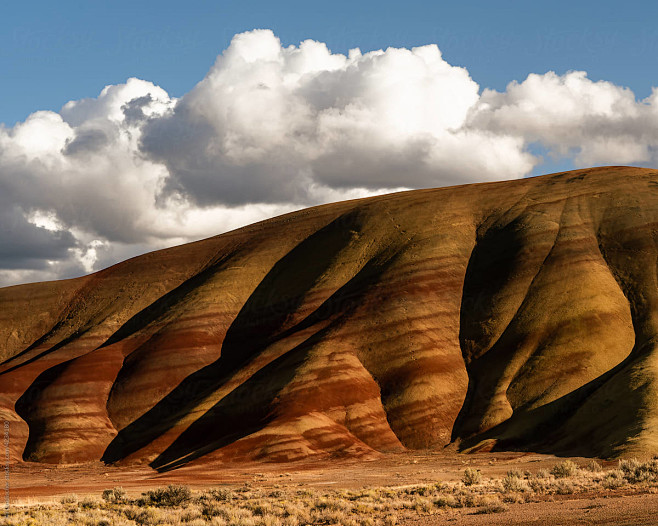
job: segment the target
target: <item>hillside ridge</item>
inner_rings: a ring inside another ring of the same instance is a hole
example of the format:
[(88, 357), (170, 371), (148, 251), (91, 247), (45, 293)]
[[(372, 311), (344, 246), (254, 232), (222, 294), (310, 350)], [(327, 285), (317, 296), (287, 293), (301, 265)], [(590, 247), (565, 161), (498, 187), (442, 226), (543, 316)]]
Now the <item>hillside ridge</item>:
[(143, 463), (164, 471), (190, 463), (235, 460), (284, 461), (342, 456), (371, 459), (387, 451), (455, 446), (464, 451), (507, 449), (600, 457), (647, 456), (658, 450), (658, 365), (655, 348), (658, 332), (658, 170), (606, 166), (512, 181), (410, 191), (325, 205), (290, 213), (201, 241), (146, 254), (82, 278), (0, 288), (0, 414), (12, 427), (11, 454), (13, 461)]

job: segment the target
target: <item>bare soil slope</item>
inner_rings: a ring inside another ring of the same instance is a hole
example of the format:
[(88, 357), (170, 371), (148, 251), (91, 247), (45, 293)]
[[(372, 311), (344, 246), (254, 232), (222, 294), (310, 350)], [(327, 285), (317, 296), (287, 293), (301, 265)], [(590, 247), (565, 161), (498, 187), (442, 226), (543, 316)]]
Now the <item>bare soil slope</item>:
[(406, 192), (301, 210), (206, 240), (144, 255), (80, 279), (0, 289), (0, 415), (10, 422), (13, 459), (60, 463), (102, 460), (109, 463), (146, 462), (158, 470), (225, 459), (284, 461), (335, 456), (373, 458), (385, 451), (441, 447), (454, 442), (462, 450), (521, 449), (560, 454), (607, 457), (652, 455), (658, 448), (658, 170), (607, 166), (515, 181)]

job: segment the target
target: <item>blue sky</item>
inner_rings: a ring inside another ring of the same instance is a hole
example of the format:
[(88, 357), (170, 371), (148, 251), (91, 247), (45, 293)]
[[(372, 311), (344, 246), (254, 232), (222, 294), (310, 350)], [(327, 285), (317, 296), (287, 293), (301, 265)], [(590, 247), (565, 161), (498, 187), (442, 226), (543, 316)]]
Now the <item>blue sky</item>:
[(621, 164), (658, 167), (658, 60), (657, 3), (636, 1), (470, 2), (281, 2), (121, 1), (5, 2), (0, 12), (0, 285), (78, 276), (146, 251), (207, 237), (269, 217), (312, 205), (408, 189), (518, 178), (582, 167)]
[(234, 34), (257, 28), (271, 28), (285, 44), (297, 44), (306, 37), (325, 42), (333, 51), (343, 53), (355, 46), (365, 51), (393, 46), (408, 47), (436, 42), (449, 63), (466, 67), (480, 86), (502, 90), (510, 80), (523, 80), (528, 73), (563, 72), (574, 69), (587, 71), (592, 80), (604, 79), (629, 87), (641, 98), (648, 96), (658, 70), (658, 33), (655, 29), (658, 3), (647, 1), (570, 1), (532, 2), (517, 1), (433, 2), (342, 1), (324, 2), (292, 1), (283, 2), (169, 1), (115, 2), (79, 1), (45, 1), (5, 2), (0, 20), (0, 121), (10, 125), (38, 109), (58, 110), (66, 101), (97, 95), (104, 85), (120, 83), (133, 76), (154, 82), (176, 97), (185, 93), (203, 77), (221, 51), (226, 48)]

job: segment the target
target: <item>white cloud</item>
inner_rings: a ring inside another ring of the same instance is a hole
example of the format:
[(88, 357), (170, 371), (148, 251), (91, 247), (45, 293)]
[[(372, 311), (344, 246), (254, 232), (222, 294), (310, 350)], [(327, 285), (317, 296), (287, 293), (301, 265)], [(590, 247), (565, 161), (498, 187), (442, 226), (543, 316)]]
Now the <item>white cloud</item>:
[(355, 49), (347, 56), (331, 53), (324, 44), (307, 40), (297, 46), (284, 47), (270, 31), (262, 30), (238, 35), (217, 61), (204, 80), (180, 100), (171, 113), (147, 123), (141, 138), (143, 150), (170, 170), (167, 191), (183, 193), (202, 206), (220, 202), (229, 205), (253, 202), (292, 202), (308, 205), (325, 200), (326, 189), (365, 187), (372, 190), (386, 188), (432, 186), (473, 180), (473, 169), (486, 179), (519, 177), (532, 168), (532, 158), (509, 137), (462, 129), (470, 111), (479, 101), (478, 87), (465, 69), (448, 65), (435, 45), (406, 49), (390, 49), (363, 54)]
[(523, 83), (511, 82), (503, 93), (485, 89), (471, 116), (469, 127), (488, 130), (495, 134), (505, 133), (521, 138), (525, 143), (538, 142), (548, 148), (555, 156), (572, 157), (577, 165), (642, 163), (656, 165), (655, 147), (658, 143), (658, 97), (654, 89), (652, 96), (642, 101), (637, 101), (632, 90), (604, 81), (593, 82), (583, 71), (573, 71), (561, 76), (549, 71), (545, 75), (530, 74)]
[(296, 46), (284, 46), (270, 30), (257, 30), (236, 35), (200, 83), (177, 101), (151, 82), (132, 78), (124, 84), (108, 86), (97, 97), (67, 103), (59, 112), (39, 111), (14, 127), (0, 127), (0, 284), (62, 277), (89, 272), (140, 252), (217, 234), (252, 222), (309, 205), (369, 195), (400, 189), (524, 177), (542, 160), (528, 152), (530, 144), (539, 143), (552, 157), (571, 159), (577, 165), (636, 163), (658, 165), (658, 91), (639, 102), (630, 90), (605, 81), (593, 82), (582, 72), (531, 74), (523, 82), (511, 82), (503, 93), (481, 89), (465, 69), (447, 63), (436, 45), (362, 53), (357, 48), (344, 55), (332, 53), (324, 43), (307, 40)]
[(95, 239), (82, 248), (77, 248), (73, 250), (74, 257), (78, 260), (83, 268), (87, 272), (92, 272), (94, 269), (94, 265), (97, 261), (99, 257), (99, 251), (107, 248), (107, 242), (101, 240)]

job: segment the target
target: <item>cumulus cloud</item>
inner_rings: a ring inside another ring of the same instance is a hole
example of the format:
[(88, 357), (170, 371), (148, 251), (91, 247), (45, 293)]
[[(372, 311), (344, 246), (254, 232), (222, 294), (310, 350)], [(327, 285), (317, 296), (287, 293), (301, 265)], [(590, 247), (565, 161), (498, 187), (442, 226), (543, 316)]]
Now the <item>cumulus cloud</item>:
[(362, 52), (355, 48), (346, 55), (332, 53), (324, 43), (307, 40), (296, 46), (284, 46), (270, 30), (257, 30), (237, 35), (196, 87), (178, 100), (151, 82), (132, 78), (123, 84), (108, 86), (95, 98), (68, 102), (59, 112), (40, 111), (12, 127), (0, 127), (0, 285), (39, 279), (55, 279), (89, 272), (140, 252), (205, 237), (304, 206), (404, 189), (524, 177), (542, 160), (531, 153), (538, 144), (552, 157), (572, 160), (575, 165), (638, 163), (658, 165), (658, 91), (640, 102), (630, 90), (605, 81), (593, 82), (582, 72), (531, 74), (521, 82), (511, 82), (503, 93), (480, 88), (465, 68), (449, 65), (436, 45)]
[(527, 143), (537, 142), (549, 149), (555, 157), (572, 157), (577, 165), (641, 163), (654, 165), (658, 163), (655, 149), (658, 144), (658, 92), (654, 89), (652, 95), (643, 101), (637, 101), (632, 90), (604, 81), (593, 82), (583, 71), (573, 71), (561, 76), (549, 71), (545, 75), (531, 74), (522, 83), (511, 82), (503, 93), (485, 89), (469, 121), (469, 127), (491, 131), (495, 134), (505, 133), (522, 139)]
[(140, 142), (144, 153), (167, 166), (170, 176), (165, 191), (183, 193), (202, 206), (217, 202), (230, 205), (252, 202), (295, 202), (309, 204), (324, 200), (326, 189), (351, 188), (373, 189), (428, 186), (473, 180), (474, 170), (485, 180), (521, 176), (532, 168), (532, 160), (517, 139), (463, 128), (470, 110), (479, 100), (478, 88), (466, 70), (446, 63), (436, 44), (410, 49), (387, 49), (363, 54), (355, 48), (347, 56), (331, 53), (324, 43), (307, 40), (296, 46), (283, 47), (272, 32), (263, 30), (237, 35), (228, 49), (220, 56), (206, 77), (165, 116), (147, 122)]

